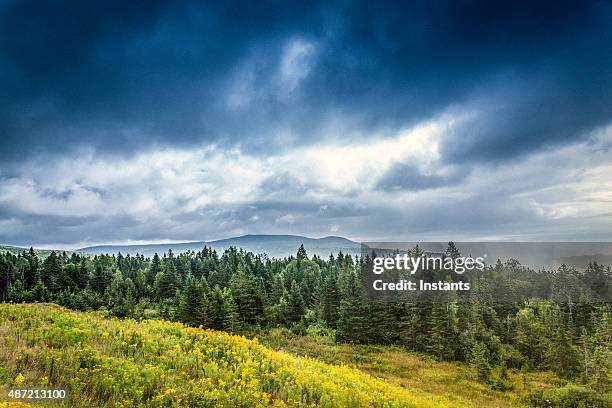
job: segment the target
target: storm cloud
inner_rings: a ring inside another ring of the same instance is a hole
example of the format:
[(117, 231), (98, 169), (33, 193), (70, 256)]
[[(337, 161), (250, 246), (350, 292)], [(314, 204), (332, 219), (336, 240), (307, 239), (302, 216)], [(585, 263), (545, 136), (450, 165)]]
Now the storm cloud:
[(47, 3), (8, 0), (0, 3), (0, 233), (0, 243), (74, 246), (82, 243), (209, 239), (244, 233), (338, 234), (357, 239), (381, 239), (478, 237), (547, 239), (558, 238), (611, 239), (610, 218), (609, 174), (612, 107), (612, 5), (609, 1), (547, 2), (383, 2), (235, 2), (151, 1), (146, 6), (114, 1), (89, 3), (66, 1)]

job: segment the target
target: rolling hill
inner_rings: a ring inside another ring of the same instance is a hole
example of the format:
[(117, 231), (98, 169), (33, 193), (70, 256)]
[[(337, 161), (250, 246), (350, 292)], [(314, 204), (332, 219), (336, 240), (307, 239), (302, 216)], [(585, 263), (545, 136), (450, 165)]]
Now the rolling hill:
[(320, 238), (311, 238), (295, 235), (245, 235), (239, 237), (217, 240), (179, 243), (134, 245), (108, 245), (94, 246), (77, 249), (76, 252), (94, 254), (107, 254), (118, 253), (135, 255), (136, 253), (151, 256), (156, 253), (161, 255), (170, 249), (176, 254), (189, 251), (199, 251), (205, 246), (221, 251), (232, 246), (259, 254), (264, 253), (271, 257), (283, 257), (294, 255), (302, 243), (309, 255), (318, 255), (324, 257), (341, 252), (354, 255), (360, 253), (360, 244), (342, 237), (332, 236)]

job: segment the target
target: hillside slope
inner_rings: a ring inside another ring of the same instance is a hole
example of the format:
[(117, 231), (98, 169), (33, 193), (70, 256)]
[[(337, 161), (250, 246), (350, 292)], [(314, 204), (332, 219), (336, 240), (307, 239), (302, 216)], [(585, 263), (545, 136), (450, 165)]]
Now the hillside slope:
[(267, 348), (255, 341), (225, 333), (186, 327), (180, 324), (163, 321), (143, 321), (108, 319), (97, 313), (81, 313), (46, 304), (0, 304), (0, 385), (6, 390), (17, 382), (23, 387), (50, 387), (68, 389), (68, 406), (153, 406), (232, 407), (294, 406), (307, 407), (428, 407), (457, 406), (448, 404), (441, 398), (422, 394), (417, 396), (405, 389), (391, 385), (353, 368), (331, 365), (308, 358), (297, 357)]

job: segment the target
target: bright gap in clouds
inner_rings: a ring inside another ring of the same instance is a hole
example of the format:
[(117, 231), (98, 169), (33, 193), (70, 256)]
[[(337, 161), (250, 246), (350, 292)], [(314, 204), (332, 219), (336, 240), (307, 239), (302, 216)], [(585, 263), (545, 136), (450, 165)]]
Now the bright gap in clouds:
[(21, 202), (20, 210), (33, 214), (47, 214), (71, 216), (84, 216), (100, 214), (129, 214), (140, 219), (172, 213), (196, 211), (210, 205), (246, 203), (260, 198), (262, 183), (270, 177), (283, 175), (306, 186), (309, 195), (332, 198), (338, 194), (348, 194), (363, 188), (372, 188), (373, 184), (395, 162), (408, 160), (427, 166), (438, 161), (438, 140), (452, 122), (445, 118), (402, 132), (392, 138), (371, 140), (354, 146), (343, 146), (339, 144), (318, 145), (290, 150), (278, 155), (262, 159), (246, 154), (238, 149), (227, 150), (216, 146), (190, 150), (168, 149), (142, 153), (131, 159), (113, 159), (97, 157), (91, 153), (83, 157), (60, 159), (43, 168), (31, 163), (19, 177), (2, 181), (0, 202), (8, 204)]
[[(170, 242), (221, 238), (242, 233), (292, 233), (318, 236), (336, 234), (355, 239), (401, 239), (419, 234), (420, 239), (451, 234), (465, 238), (506, 238), (516, 236), (544, 238), (569, 236), (582, 228), (597, 239), (612, 228), (609, 210), (612, 199), (612, 169), (609, 153), (612, 132), (609, 127), (597, 133), (588, 141), (542, 152), (520, 161), (505, 164), (468, 166), (463, 177), (440, 184), (412, 189), (378, 189), (378, 182), (401, 165), (398, 179), (435, 176), (447, 171), (439, 150), (446, 137), (467, 118), (445, 115), (386, 138), (378, 137), (356, 144), (325, 143), (290, 150), (264, 158), (248, 154), (239, 148), (227, 149), (211, 146), (194, 149), (162, 149), (141, 153), (131, 159), (113, 159), (91, 153), (74, 158), (57, 159), (42, 168), (33, 162), (26, 165), (16, 177), (0, 180), (0, 205), (13, 215), (0, 220), (0, 240), (51, 219), (48, 234), (56, 245), (67, 246), (74, 243), (74, 237), (84, 237), (81, 243)], [(109, 227), (99, 239), (96, 234)]]

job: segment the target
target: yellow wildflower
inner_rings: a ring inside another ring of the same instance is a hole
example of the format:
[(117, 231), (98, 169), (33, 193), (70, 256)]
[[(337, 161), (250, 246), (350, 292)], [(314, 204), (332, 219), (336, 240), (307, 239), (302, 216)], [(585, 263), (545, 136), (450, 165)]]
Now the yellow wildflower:
[(13, 382), (14, 385), (19, 386), (23, 385), (26, 379), (25, 376), (20, 373), (15, 377), (15, 378)]

